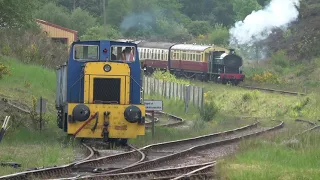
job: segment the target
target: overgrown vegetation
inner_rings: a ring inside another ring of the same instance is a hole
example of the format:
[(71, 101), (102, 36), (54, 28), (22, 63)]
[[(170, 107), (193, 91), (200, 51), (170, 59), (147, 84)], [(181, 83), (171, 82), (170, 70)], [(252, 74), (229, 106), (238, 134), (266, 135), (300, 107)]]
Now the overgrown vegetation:
[(15, 57), (23, 62), (27, 64), (36, 64), (40, 65), (44, 67), (49, 67), (54, 68), (59, 65), (63, 64), (67, 59), (68, 55), (67, 46), (58, 43), (54, 43), (43, 33), (41, 33), (39, 29), (32, 29), (27, 31), (23, 30), (19, 31), (5, 30), (0, 30), (1, 33), (0, 38), (1, 43), (0, 46), (0, 54), (7, 56)]
[(240, 152), (235, 156), (225, 161), (221, 167), (222, 177), (224, 179), (247, 180), (259, 179), (263, 180), (276, 179), (318, 179), (320, 172), (318, 169), (319, 165), (319, 155), (318, 150), (320, 146), (318, 142), (319, 137), (319, 131), (311, 132), (292, 139), (292, 136), (298, 132), (303, 130), (294, 128), (288, 132), (278, 134), (278, 136), (264, 136), (264, 140), (252, 139), (254, 140), (243, 141), (240, 146)]
[[(0, 62), (11, 71), (9, 76), (3, 76), (0, 80), (0, 97), (9, 99), (23, 108), (31, 110), (31, 115), (18, 112), (0, 100), (0, 123), (1, 125), (6, 115), (12, 116), (9, 123), (10, 127), (1, 142), (0, 151), (0, 162), (13, 162), (20, 163), (23, 167), (16, 169), (9, 167), (0, 167), (0, 176), (3, 175), (20, 171), (23, 169), (45, 166), (50, 166), (68, 163), (72, 161), (74, 156), (74, 152), (77, 142), (68, 141), (66, 136), (56, 127), (56, 112), (54, 107), (55, 89), (55, 74), (53, 70), (34, 65), (29, 65), (21, 63), (21, 61), (9, 57), (1, 56)], [(47, 112), (43, 116), (43, 124), (41, 133), (39, 130), (39, 115), (35, 111), (36, 100), (41, 96), (48, 100), (47, 107)]]
[(0, 64), (0, 78), (1, 80), (4, 75), (8, 75), (10, 72), (9, 67), (8, 67), (5, 65), (1, 63)]
[(164, 72), (159, 70), (156, 70), (152, 75), (152, 77), (157, 79), (162, 80), (169, 82), (173, 82), (181, 84), (189, 85), (191, 84), (189, 80), (187, 80), (176, 78), (176, 76), (167, 71)]

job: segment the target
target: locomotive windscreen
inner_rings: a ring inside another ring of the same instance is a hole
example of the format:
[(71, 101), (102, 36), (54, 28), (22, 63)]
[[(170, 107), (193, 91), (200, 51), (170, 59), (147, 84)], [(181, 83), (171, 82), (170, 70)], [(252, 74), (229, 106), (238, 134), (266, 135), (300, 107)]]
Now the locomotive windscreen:
[(223, 62), (224, 60), (224, 65), (228, 67), (238, 67), (242, 66), (242, 58), (240, 56), (232, 54), (228, 54), (230, 55), (225, 56)]

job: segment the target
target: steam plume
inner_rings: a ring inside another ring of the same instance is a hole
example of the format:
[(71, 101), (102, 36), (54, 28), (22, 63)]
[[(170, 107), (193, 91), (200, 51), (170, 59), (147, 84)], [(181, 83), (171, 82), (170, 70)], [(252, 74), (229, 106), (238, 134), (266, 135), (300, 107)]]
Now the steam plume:
[(251, 45), (257, 42), (265, 39), (271, 34), (273, 29), (277, 28), (286, 29), (289, 24), (293, 21), (297, 19), (299, 13), (297, 9), (300, 5), (300, 0), (273, 0), (263, 9), (258, 11), (254, 11), (249, 15), (242, 21), (236, 22), (234, 27), (230, 29), (230, 45)]

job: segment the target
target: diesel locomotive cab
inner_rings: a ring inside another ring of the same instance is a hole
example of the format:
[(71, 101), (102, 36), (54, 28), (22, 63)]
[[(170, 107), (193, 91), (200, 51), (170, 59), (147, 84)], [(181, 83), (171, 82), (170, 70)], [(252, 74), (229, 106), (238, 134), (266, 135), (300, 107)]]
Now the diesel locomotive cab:
[(57, 98), (56, 103), (58, 111), (58, 126), (69, 134), (79, 138), (102, 138), (107, 141), (113, 139), (120, 139), (125, 140), (129, 138), (136, 138), (136, 135), (145, 135), (145, 107), (143, 104), (143, 98), (141, 92), (142, 87), (141, 74), (141, 70), (136, 45), (132, 43), (119, 42), (115, 41), (86, 41), (84, 42), (75, 42), (72, 46), (68, 63), (57, 70)]

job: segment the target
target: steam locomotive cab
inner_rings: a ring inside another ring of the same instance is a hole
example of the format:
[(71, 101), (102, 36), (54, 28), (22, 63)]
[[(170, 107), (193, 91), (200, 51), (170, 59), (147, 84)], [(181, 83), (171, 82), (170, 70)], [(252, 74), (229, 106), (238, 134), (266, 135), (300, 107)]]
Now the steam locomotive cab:
[(217, 51), (211, 52), (211, 54), (210, 59), (208, 65), (209, 70), (208, 70), (210, 75), (211, 73), (215, 79), (215, 81), (220, 82), (224, 84), (229, 83), (236, 84), (236, 85), (240, 82), (244, 80), (245, 75), (242, 74), (242, 58), (235, 53), (235, 52), (232, 48), (228, 54), (224, 51)]

